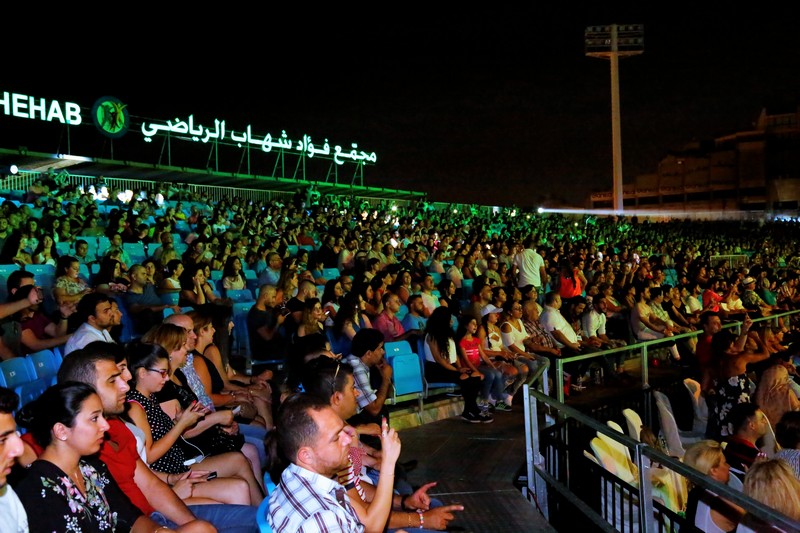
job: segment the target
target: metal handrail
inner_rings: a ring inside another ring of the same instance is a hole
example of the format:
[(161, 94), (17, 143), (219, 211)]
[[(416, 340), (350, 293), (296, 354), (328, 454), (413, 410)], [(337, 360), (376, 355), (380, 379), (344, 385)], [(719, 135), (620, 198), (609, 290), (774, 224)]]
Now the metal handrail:
[[(626, 346), (571, 356), (555, 358), (555, 371), (556, 397), (559, 402), (563, 403), (565, 398), (564, 391), (564, 365), (573, 362), (602, 357), (641, 349), (641, 371), (642, 389), (649, 389), (648, 350), (651, 347), (672, 342), (686, 338), (695, 337), (703, 333), (702, 329), (694, 331), (628, 345)], [(794, 315), (800, 313), (800, 309), (752, 319), (753, 323), (776, 320), (781, 317)], [(739, 332), (741, 327), (741, 320), (723, 324), (723, 329), (734, 328)]]
[[(658, 531), (653, 509), (652, 482), (649, 473), (652, 463), (656, 463), (686, 478), (695, 485), (708, 490), (735, 503), (757, 518), (774, 525), (787, 532), (800, 533), (800, 523), (793, 520), (737, 490), (721, 484), (675, 458), (666, 455), (644, 443), (638, 442), (572, 407), (543, 394), (526, 384), (523, 388), (526, 437), (527, 491), (535, 495), (545, 518), (549, 520), (546, 491), (549, 485), (574, 501), (580, 498), (538, 464), (538, 459), (541, 455), (537, 406), (537, 401), (558, 411), (560, 421), (571, 418), (605, 435), (622, 444), (632, 451), (631, 457), (639, 472), (638, 494), (639, 498), (639, 521), (642, 533)], [(595, 523), (606, 520), (585, 504), (577, 507)]]

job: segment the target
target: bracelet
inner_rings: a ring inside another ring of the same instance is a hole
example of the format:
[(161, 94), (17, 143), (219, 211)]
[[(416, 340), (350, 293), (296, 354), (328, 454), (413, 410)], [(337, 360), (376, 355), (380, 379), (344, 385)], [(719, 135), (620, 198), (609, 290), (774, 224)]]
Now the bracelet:
[(424, 512), (421, 509), (417, 510), (417, 511), (419, 518), (419, 529), (423, 529), (424, 527), (424, 515), (423, 517)]

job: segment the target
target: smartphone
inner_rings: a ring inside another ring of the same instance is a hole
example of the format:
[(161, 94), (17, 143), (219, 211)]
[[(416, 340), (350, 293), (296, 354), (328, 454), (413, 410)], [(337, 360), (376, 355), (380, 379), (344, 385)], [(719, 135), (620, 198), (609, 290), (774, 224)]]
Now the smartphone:
[(39, 300), (43, 300), (44, 298), (43, 289), (40, 287), (36, 287), (37, 295)]
[(238, 415), (241, 411), (241, 405), (239, 405), (232, 409), (232, 413), (235, 415)]
[(206, 479), (208, 481), (217, 478), (218, 475), (216, 471), (213, 471), (209, 473)]

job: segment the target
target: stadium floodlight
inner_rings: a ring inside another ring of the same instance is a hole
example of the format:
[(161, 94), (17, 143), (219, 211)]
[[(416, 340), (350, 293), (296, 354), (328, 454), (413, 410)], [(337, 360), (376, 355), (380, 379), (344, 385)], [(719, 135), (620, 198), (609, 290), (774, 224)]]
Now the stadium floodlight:
[(19, 169), (17, 165), (15, 164), (10, 164), (10, 165), (0, 168), (0, 174), (6, 175), (10, 176), (19, 174)]
[(585, 52), (587, 56), (601, 58), (610, 60), (611, 72), (612, 147), (613, 177), (613, 207), (618, 214), (623, 212), (623, 192), (621, 138), (621, 131), (618, 64), (619, 58), (642, 54), (644, 46), (644, 26), (640, 24), (626, 24), (622, 25), (612, 24), (611, 25), (587, 27), (585, 31)]

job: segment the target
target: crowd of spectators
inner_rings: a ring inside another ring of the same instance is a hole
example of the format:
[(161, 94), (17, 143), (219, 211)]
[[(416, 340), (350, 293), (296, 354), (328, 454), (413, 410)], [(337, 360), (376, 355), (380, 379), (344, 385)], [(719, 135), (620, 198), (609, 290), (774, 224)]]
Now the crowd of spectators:
[[(175, 475), (184, 473), (183, 451), (164, 452), (175, 437), (195, 423), (198, 417), (164, 418), (151, 398), (176, 379), (175, 358), (188, 373), (204, 416), (232, 404), (253, 409), (253, 416), (268, 433), (280, 420), (279, 407), (308, 381), (308, 362), (322, 355), (350, 365), (359, 403), (348, 423), (366, 429), (357, 442), (388, 443), (383, 420), (393, 373), (384, 356), (385, 343), (405, 341), (425, 359), (425, 375), (432, 381), (453, 382), (464, 399), (463, 421), (490, 424), (498, 413), (510, 411), (522, 384), (529, 383), (550, 394), (552, 359), (703, 329), (697, 338), (674, 341), (656, 358), (702, 380), (710, 409), (709, 438), (733, 438), (736, 432), (728, 416), (734, 405), (769, 397), (761, 408), (777, 426), (785, 412), (798, 411), (796, 327), (792, 318), (753, 326), (750, 319), (797, 308), (800, 247), (792, 236), (796, 222), (760, 221), (649, 220), (632, 217), (545, 214), (514, 208), (496, 210), (439, 208), (423, 201), (402, 205), (344, 197), (298, 194), (288, 201), (253, 202), (229, 197), (212, 202), (201, 194), (179, 189), (126, 193), (110, 190), (102, 203), (94, 193), (64, 187), (56, 197), (38, 185), (27, 192), (24, 204), (7, 200), (0, 205), (0, 264), (20, 268), (5, 278), (8, 302), (0, 307), (0, 314), (19, 327), (19, 339), (3, 334), (2, 358), (20, 356), (57, 345), (80, 353), (90, 340), (140, 342), (162, 348), (128, 354), (134, 371), (128, 396), (137, 402), (133, 422), (145, 430), (144, 455)], [(598, 365), (608, 386), (631, 384), (623, 353), (570, 364), (574, 388), (582, 389)], [(286, 371), (254, 376), (259, 385), (250, 391), (238, 381), (232, 351), (233, 342), (250, 347), (249, 359), (281, 361)], [(234, 328), (234, 295), (250, 290), (254, 301), (244, 321)], [(257, 500), (260, 468), (244, 474), (248, 502)], [(721, 323), (743, 319), (743, 338), (729, 338)], [(301, 408), (325, 415), (325, 423), (341, 430), (324, 406), (313, 404)], [(52, 278), (32, 276), (33, 265), (52, 265)], [(130, 321), (129, 338), (122, 339), (121, 317)], [(263, 449), (252, 462), (270, 462)], [(32, 285), (45, 285), (37, 298)], [(776, 401), (777, 388), (789, 392)], [(256, 394), (269, 386), (273, 394)]]

